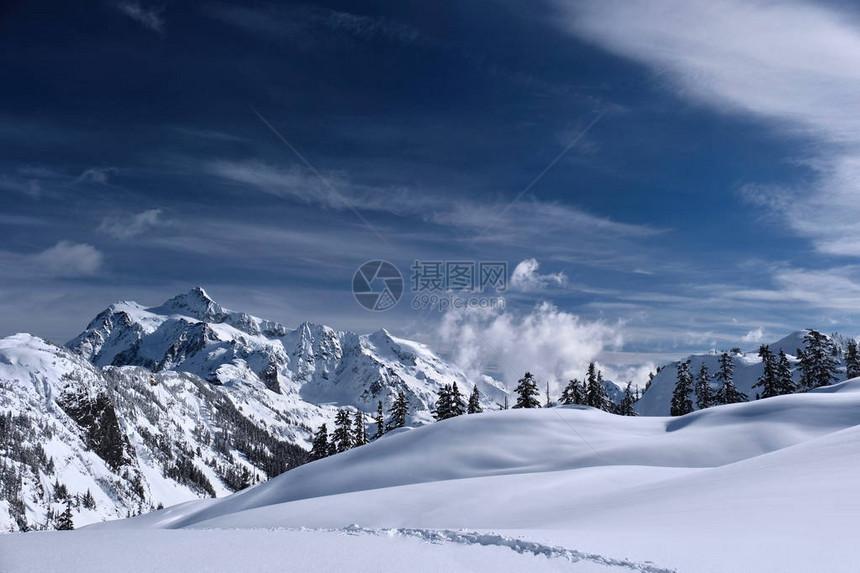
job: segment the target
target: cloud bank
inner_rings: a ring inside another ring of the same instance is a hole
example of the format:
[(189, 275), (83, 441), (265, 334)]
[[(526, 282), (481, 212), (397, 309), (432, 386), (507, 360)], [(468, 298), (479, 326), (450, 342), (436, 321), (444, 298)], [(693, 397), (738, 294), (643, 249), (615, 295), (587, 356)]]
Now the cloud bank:
[(760, 186), (755, 190), (758, 203), (764, 202), (779, 210), (792, 231), (811, 240), (816, 248), (826, 254), (860, 256), (860, 202), (856, 201), (860, 175), (860, 58), (860, 18), (855, 11), (802, 1), (730, 0), (691, 1), (601, 0), (559, 3), (567, 30), (613, 53), (643, 63), (668, 80), (682, 97), (727, 113), (743, 114), (762, 121), (779, 132), (813, 145), (809, 150), (810, 184), (787, 188)]
[(581, 377), (589, 365), (605, 348), (620, 348), (623, 342), (621, 327), (600, 321), (587, 322), (573, 314), (565, 312), (548, 302), (541, 302), (529, 314), (519, 315), (512, 312), (472, 309), (447, 312), (440, 325), (440, 334), (443, 341), (455, 349), (454, 361), (472, 376), (477, 376), (493, 367), (501, 369), (504, 381), (511, 389), (527, 370), (531, 372), (541, 381), (549, 381), (554, 392), (571, 377)]

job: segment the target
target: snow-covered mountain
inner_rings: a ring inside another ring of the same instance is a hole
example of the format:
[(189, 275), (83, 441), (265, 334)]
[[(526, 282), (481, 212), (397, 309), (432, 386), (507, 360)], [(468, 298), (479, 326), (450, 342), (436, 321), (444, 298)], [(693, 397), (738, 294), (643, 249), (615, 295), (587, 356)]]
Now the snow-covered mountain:
[[(145, 308), (135, 302), (119, 302), (100, 313), (80, 335), (68, 343), (68, 347), (98, 366), (139, 366), (155, 371), (172, 370), (191, 373), (205, 380), (226, 386), (251, 388), (260, 395), (270, 392), (314, 404), (331, 404), (375, 411), (378, 399), (387, 404), (397, 392), (404, 391), (411, 402), (413, 422), (427, 422), (439, 388), (455, 381), (468, 390), (473, 385), (460, 369), (442, 360), (424, 345), (394, 337), (383, 329), (369, 335), (358, 335), (307, 322), (292, 331), (280, 324), (223, 308), (198, 287), (153, 308)], [(504, 393), (501, 385), (486, 379), (477, 383), (488, 402), (501, 399)]]
[[(636, 405), (636, 410), (640, 415), (655, 416), (669, 416), (672, 394), (677, 381), (677, 367), (679, 360), (660, 368)], [(748, 395), (751, 400), (756, 396), (757, 389), (752, 387), (763, 374), (763, 365), (756, 349), (745, 352), (730, 352), (734, 368), (734, 383), (738, 390)], [(771, 351), (776, 354), (783, 350), (791, 364), (795, 382), (799, 381), (800, 375), (797, 369), (797, 351), (804, 348), (804, 337), (808, 330), (796, 331), (781, 339), (768, 345)], [(716, 352), (691, 355), (684, 360), (690, 360), (690, 369), (694, 376), (698, 374), (702, 364), (706, 366), (711, 376), (719, 370), (720, 353)], [(826, 337), (839, 351), (840, 371), (844, 373), (844, 363), (842, 353), (845, 341), (838, 334)], [(718, 384), (713, 380), (710, 384), (715, 391)]]
[[(273, 476), (304, 462), (312, 431), (322, 423), (332, 421), (338, 407), (373, 413), (380, 399), (387, 410), (397, 392), (405, 392), (410, 404), (410, 424), (428, 423), (439, 387), (456, 382), (467, 393), (473, 385), (461, 370), (439, 358), (425, 345), (394, 337), (383, 329), (368, 336), (339, 331), (306, 322), (295, 329), (220, 307), (198, 287), (157, 307), (147, 308), (133, 302), (118, 302), (99, 314), (81, 334), (63, 348), (23, 333), (0, 340), (0, 526), (0, 530), (51, 527), (51, 515), (64, 509), (64, 489), (74, 501), (76, 525), (129, 515), (199, 497), (220, 496)], [(487, 407), (504, 399), (503, 387), (488, 378), (477, 382)]]

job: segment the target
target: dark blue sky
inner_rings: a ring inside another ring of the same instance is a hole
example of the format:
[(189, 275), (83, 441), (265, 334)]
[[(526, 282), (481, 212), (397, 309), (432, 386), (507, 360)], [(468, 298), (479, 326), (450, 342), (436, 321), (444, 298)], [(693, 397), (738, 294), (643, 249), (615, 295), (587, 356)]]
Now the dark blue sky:
[[(511, 268), (532, 257), (541, 265), (507, 295), (505, 316), (475, 318), (498, 326), (496, 345), (517, 348), (517, 327), (540, 326), (534, 335), (571, 339), (536, 345), (535, 360), (580, 361), (578, 335), (590, 340), (597, 320), (602, 344), (588, 350), (609, 364), (634, 364), (698, 348), (749, 346), (807, 326), (856, 334), (858, 229), (854, 200), (856, 88), (860, 87), (856, 17), (840, 4), (701, 3), (498, 1), (265, 3), (19, 2), (0, 11), (0, 198), (0, 335), (24, 330), (65, 341), (102, 308), (120, 298), (154, 305), (198, 283), (223, 304), (291, 324), (307, 319), (361, 332), (381, 327), (455, 348), (470, 317), (449, 318), (440, 328), (441, 313), (415, 313), (406, 302), (383, 314), (367, 312), (355, 303), (349, 288), (355, 268), (369, 259), (389, 259), (407, 273), (412, 260), (505, 260)], [(512, 207), (511, 202), (597, 117), (599, 121)], [(253, 113), (256, 108), (323, 176), (325, 184)], [(555, 336), (554, 319), (567, 325)]]

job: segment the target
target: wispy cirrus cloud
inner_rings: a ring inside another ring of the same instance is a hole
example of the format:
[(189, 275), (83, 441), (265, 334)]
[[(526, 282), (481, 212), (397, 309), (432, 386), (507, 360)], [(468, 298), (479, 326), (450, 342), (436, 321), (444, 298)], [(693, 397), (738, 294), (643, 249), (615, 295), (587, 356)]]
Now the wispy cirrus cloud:
[[(534, 199), (521, 201), (513, 205), (501, 200), (423, 191), (400, 186), (380, 187), (354, 182), (347, 174), (339, 172), (322, 172), (329, 184), (324, 184), (316, 175), (298, 167), (279, 167), (256, 160), (242, 161), (215, 161), (202, 165), (204, 171), (242, 192), (255, 191), (269, 194), (300, 203), (340, 211), (352, 210), (394, 215), (444, 227), (449, 233), (439, 238), (447, 242), (454, 240), (472, 241), (480, 247), (518, 246), (538, 241), (542, 248), (570, 260), (628, 267), (634, 263), (626, 257), (642, 250), (642, 242), (668, 232), (648, 225), (624, 223), (589, 213), (574, 206)], [(523, 285), (529, 277), (523, 267)], [(492, 227), (487, 227), (487, 220), (493, 221)], [(557, 237), (552, 241), (546, 241), (546, 237)]]
[(139, 1), (133, 0), (125, 0), (114, 4), (115, 8), (123, 14), (136, 21), (144, 27), (160, 34), (165, 32), (165, 21), (163, 17), (164, 6), (145, 5)]
[(565, 16), (561, 21), (569, 31), (621, 56), (641, 62), (665, 78), (682, 98), (728, 113), (741, 114), (761, 121), (778, 133), (800, 140), (816, 142), (809, 150), (810, 182), (786, 185), (767, 182), (746, 188), (744, 194), (779, 211), (791, 230), (812, 240), (819, 252), (837, 255), (860, 256), (860, 203), (855, 199), (860, 177), (860, 89), (860, 15), (850, 7), (804, 1), (780, 2), (739, 0), (691, 1), (604, 0), (579, 2), (557, 2)]
[(88, 181), (102, 184), (106, 184), (109, 182), (109, 178), (118, 174), (120, 170), (115, 167), (94, 167), (83, 171), (76, 181)]
[(149, 209), (139, 213), (128, 215), (113, 215), (104, 219), (99, 226), (98, 230), (111, 236), (118, 239), (129, 239), (138, 236), (159, 226), (165, 224), (161, 216), (163, 213), (161, 209)]
[(214, 4), (205, 10), (212, 17), (251, 34), (264, 36), (274, 40), (290, 42), (302, 49), (311, 50), (324, 43), (323, 37), (351, 39), (362, 42), (382, 42), (424, 49), (431, 49), (466, 63), (476, 70), (489, 76), (505, 78), (513, 83), (547, 92), (570, 94), (575, 91), (571, 86), (562, 83), (547, 81), (527, 71), (510, 68), (489, 56), (443, 36), (436, 36), (406, 22), (376, 15), (367, 15), (306, 5), (280, 5), (276, 3), (262, 3), (255, 6), (241, 6), (225, 4)]
[(855, 312), (860, 306), (860, 265), (847, 265), (839, 267), (817, 270), (780, 266), (771, 270), (774, 288), (760, 289), (744, 289), (726, 293), (726, 298), (744, 301), (757, 301), (761, 303), (782, 303), (788, 305), (807, 304), (820, 309), (847, 312)]

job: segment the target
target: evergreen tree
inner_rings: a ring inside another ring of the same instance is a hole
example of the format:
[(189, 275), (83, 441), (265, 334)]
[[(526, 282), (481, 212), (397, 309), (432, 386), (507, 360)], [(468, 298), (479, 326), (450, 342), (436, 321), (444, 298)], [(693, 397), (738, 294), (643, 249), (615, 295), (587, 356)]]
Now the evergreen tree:
[(482, 407), (480, 403), (480, 394), (477, 385), (475, 385), (469, 397), (467, 408), (467, 413), (469, 414), (482, 413), (483, 411)]
[(452, 407), (452, 387), (447, 384), (441, 387), (437, 392), (438, 396), (433, 414), (434, 418), (439, 421), (452, 417), (451, 411)]
[(632, 390), (632, 382), (628, 382), (626, 387), (624, 396), (622, 399), (618, 409), (618, 414), (625, 416), (637, 416), (634, 406), (636, 401), (636, 398)]
[(65, 501), (68, 497), (68, 492), (66, 486), (58, 481), (58, 479), (55, 479), (53, 493), (55, 501)]
[(777, 395), (785, 395), (794, 393), (797, 389), (792, 376), (791, 366), (787, 357), (784, 351), (780, 350), (777, 361), (777, 366), (776, 375), (779, 394)]
[(72, 511), (72, 504), (71, 499), (67, 497), (66, 500), (66, 509), (56, 518), (55, 528), (58, 530), (74, 530), (73, 516)]
[(569, 405), (573, 404), (578, 405), (584, 404), (584, 392), (582, 388), (582, 383), (577, 379), (572, 379), (563, 390), (561, 395), (560, 402), (563, 405)]
[(310, 460), (313, 461), (325, 458), (329, 455), (331, 449), (328, 439), (327, 425), (323, 423), (313, 436), (312, 441), (312, 446), (310, 454)]
[(585, 405), (586, 402), (585, 389), (584, 383), (576, 379), (572, 380), (573, 385), (570, 391), (571, 400), (573, 401), (573, 404), (580, 405)]
[(701, 410), (709, 407), (713, 405), (714, 399), (712, 390), (710, 384), (711, 377), (708, 371), (707, 365), (703, 362), (695, 381), (696, 407)]
[(850, 379), (860, 377), (860, 352), (858, 352), (858, 346), (855, 340), (849, 339), (847, 343), (845, 359), (846, 365), (846, 379)]
[(451, 387), (450, 402), (450, 413), (451, 417), (454, 417), (462, 415), (466, 413), (466, 404), (455, 380)]
[(400, 390), (392, 406), (390, 413), (390, 428), (392, 429), (406, 426), (409, 407), (409, 402), (404, 391)]
[(689, 413), (693, 411), (693, 404), (691, 398), (693, 391), (693, 378), (690, 369), (690, 362), (688, 361), (679, 362), (677, 366), (677, 380), (671, 402), (670, 414), (673, 416), (681, 416)]
[(836, 373), (839, 360), (835, 356), (836, 348), (826, 336), (815, 330), (809, 330), (804, 336), (804, 351), (797, 350), (800, 361), (801, 379), (800, 384), (803, 391), (829, 385), (837, 379)]
[(383, 436), (385, 432), (385, 425), (383, 409), (383, 405), (381, 400), (379, 400), (378, 405), (377, 412), (375, 420), (376, 426), (376, 432), (373, 439), (377, 439)]
[(760, 395), (761, 398), (767, 398), (780, 395), (780, 382), (778, 378), (778, 366), (776, 357), (767, 345), (761, 345), (758, 354), (762, 360), (763, 366), (763, 374), (752, 387), (754, 388), (761, 387), (762, 391)]
[(523, 378), (518, 381), (518, 385), (515, 390), (518, 395), (517, 403), (512, 407), (516, 409), (523, 408), (541, 408), (540, 403), (537, 398), (539, 391), (535, 380), (533, 376), (530, 372), (526, 372)]
[(332, 442), (335, 448), (338, 453), (346, 451), (353, 447), (352, 434), (352, 423), (348, 410), (339, 410), (335, 419), (335, 429), (332, 434)]
[(369, 440), (367, 436), (364, 415), (361, 411), (356, 411), (354, 417), (353, 432), (352, 441), (354, 446), (356, 447), (367, 444)]
[(96, 508), (96, 502), (90, 490), (88, 489), (83, 499), (82, 503), (84, 508), (92, 510)]
[(608, 411), (611, 404), (610, 400), (603, 385), (602, 371), (597, 370), (593, 362), (589, 364), (587, 375), (587, 385), (585, 391), (585, 405), (602, 410)]
[(727, 352), (723, 352), (720, 358), (720, 367), (715, 377), (721, 384), (716, 393), (714, 403), (717, 404), (729, 404), (748, 401), (747, 395), (737, 390), (734, 384), (733, 377), (733, 358)]

